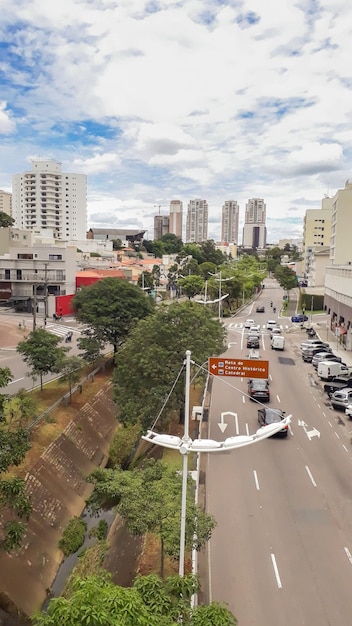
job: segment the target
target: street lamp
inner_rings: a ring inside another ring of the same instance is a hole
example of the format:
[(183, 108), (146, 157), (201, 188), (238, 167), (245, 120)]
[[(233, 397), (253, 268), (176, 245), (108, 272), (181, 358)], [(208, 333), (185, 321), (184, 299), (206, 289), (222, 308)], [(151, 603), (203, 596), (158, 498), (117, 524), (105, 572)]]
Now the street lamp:
[(184, 433), (182, 437), (165, 434), (157, 434), (150, 430), (141, 439), (162, 447), (179, 451), (183, 456), (182, 479), (181, 510), (180, 545), (179, 576), (184, 577), (185, 534), (186, 524), (186, 507), (187, 487), (188, 465), (188, 454), (192, 452), (198, 453), (203, 452), (211, 453), (215, 452), (225, 452), (261, 441), (280, 431), (284, 427), (289, 425), (291, 421), (291, 415), (286, 416), (282, 421), (261, 427), (252, 435), (239, 435), (229, 437), (222, 441), (218, 441), (210, 439), (198, 439), (192, 440), (189, 435), (190, 384), (191, 351), (187, 350), (185, 362), (186, 369)]

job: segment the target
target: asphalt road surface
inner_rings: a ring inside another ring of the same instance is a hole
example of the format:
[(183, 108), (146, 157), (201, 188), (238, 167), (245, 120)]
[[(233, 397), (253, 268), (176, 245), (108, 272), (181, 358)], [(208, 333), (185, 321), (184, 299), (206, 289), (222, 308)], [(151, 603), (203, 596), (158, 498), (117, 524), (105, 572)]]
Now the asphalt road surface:
[[(247, 307), (240, 316), (227, 321), (229, 347), (225, 355), (231, 358), (245, 357), (247, 353), (243, 324), (246, 318), (253, 318), (262, 326), (260, 356), (269, 361), (271, 399), (269, 406), (280, 408), (293, 416), (288, 438), (273, 438), (221, 455), (209, 454), (206, 461), (207, 508), (216, 518), (217, 526), (207, 548), (208, 600), (226, 602), (239, 621), (239, 626), (347, 626), (352, 620), (352, 424), (343, 413), (332, 409), (312, 366), (303, 362), (299, 353), (299, 344), (306, 336), (303, 330), (288, 321), (272, 314), (270, 299), (279, 305), (283, 291), (269, 281), (253, 308)], [(220, 440), (227, 436), (252, 433), (258, 429), (257, 414), (258, 405), (247, 397), (247, 380), (230, 377), (214, 377), (209, 418), (209, 438)], [(271, 351), (269, 334), (263, 327), (267, 320), (276, 317), (286, 339), (285, 351)], [(218, 424), (222, 412), (228, 425), (223, 436)], [(258, 302), (265, 305), (266, 313), (254, 313)]]

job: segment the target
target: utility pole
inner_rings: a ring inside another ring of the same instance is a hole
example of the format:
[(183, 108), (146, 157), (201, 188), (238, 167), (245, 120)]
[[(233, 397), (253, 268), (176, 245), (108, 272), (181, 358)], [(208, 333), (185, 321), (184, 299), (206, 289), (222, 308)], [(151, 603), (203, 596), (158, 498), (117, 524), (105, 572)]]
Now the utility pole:
[(44, 274), (44, 328), (46, 328), (46, 325), (48, 313), (48, 287), (47, 283), (48, 277), (48, 265), (46, 262), (44, 265), (45, 269)]
[(33, 285), (33, 331), (37, 330), (36, 329), (36, 323), (37, 303), (37, 285), (35, 282)]

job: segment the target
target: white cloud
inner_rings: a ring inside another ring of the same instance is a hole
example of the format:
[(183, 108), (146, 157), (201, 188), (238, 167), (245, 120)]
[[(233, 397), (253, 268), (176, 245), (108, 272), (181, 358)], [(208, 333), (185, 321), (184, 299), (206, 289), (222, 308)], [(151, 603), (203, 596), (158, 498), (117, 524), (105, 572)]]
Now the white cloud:
[(29, 154), (47, 154), (63, 162), (65, 169), (88, 173), (89, 211), (94, 218), (108, 209), (121, 211), (121, 218), (151, 222), (154, 204), (166, 207), (171, 199), (178, 196), (186, 204), (191, 197), (207, 197), (212, 218), (220, 218), (222, 202), (229, 198), (238, 199), (242, 213), (249, 196), (265, 197), (268, 216), (282, 220), (282, 228), (289, 227), (285, 219), (298, 197), (305, 199), (296, 207), (299, 218), (314, 201), (318, 206), (327, 189), (333, 193), (350, 176), (352, 81), (349, 75), (352, 8), (349, 0), (322, 0), (318, 3), (282, 0), (279, 11), (277, 0), (246, 0), (221, 3), (216, 0), (160, 0), (155, 4), (142, 0), (63, 0), (52, 4), (44, 0), (2, 0), (1, 36), (5, 46), (0, 63), (0, 82), (3, 104), (0, 108), (0, 131), (8, 142), (0, 148), (2, 186), (10, 181), (12, 173), (26, 169)]
[(0, 134), (7, 135), (12, 133), (15, 129), (15, 123), (12, 118), (11, 120), (10, 114), (7, 112), (6, 107), (7, 109), (7, 103), (3, 101), (4, 102), (0, 102)]

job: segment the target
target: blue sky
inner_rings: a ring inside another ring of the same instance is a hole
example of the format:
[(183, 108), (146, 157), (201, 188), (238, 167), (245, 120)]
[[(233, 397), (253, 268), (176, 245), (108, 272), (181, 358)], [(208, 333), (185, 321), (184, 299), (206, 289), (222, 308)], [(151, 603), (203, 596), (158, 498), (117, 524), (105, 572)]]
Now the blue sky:
[(202, 197), (209, 202), (209, 238), (220, 240), (221, 206), (226, 199), (238, 200), (242, 225), (247, 198), (262, 197), (267, 205), (268, 242), (274, 242), (283, 237), (301, 238), (303, 217), (307, 208), (319, 208), (324, 195), (333, 195), (352, 174), (351, 159), (352, 118), (352, 81), (350, 55), (350, 27), (352, 15), (351, 0), (188, 0), (104, 0), (1, 0), (0, 47), (0, 188), (11, 191), (12, 174), (30, 169), (30, 158), (47, 157), (61, 161), (63, 171), (87, 173), (88, 179), (88, 227), (143, 228), (153, 237), (153, 217), (159, 210), (167, 214), (170, 199), (181, 199), (184, 204), (184, 215), (190, 198)]

